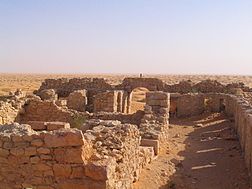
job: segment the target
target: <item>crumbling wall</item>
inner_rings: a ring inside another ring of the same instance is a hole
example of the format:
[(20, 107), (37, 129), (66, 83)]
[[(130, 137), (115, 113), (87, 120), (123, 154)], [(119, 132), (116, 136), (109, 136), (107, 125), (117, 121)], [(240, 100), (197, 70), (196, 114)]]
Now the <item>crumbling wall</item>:
[(10, 92), (11, 94), (7, 96), (1, 96), (0, 99), (0, 125), (3, 124), (7, 124), (12, 123), (15, 121), (19, 121), (20, 119), (19, 114), (22, 113), (23, 109), (22, 110), (23, 104), (24, 104), (26, 99), (25, 97), (25, 93), (24, 93), (19, 89), (17, 89), (14, 93)]
[(204, 96), (200, 94), (186, 94), (178, 97), (177, 102), (177, 117), (188, 117), (196, 115), (198, 115), (204, 112), (205, 108), (204, 101)]
[(2, 124), (6, 124), (14, 122), (17, 118), (19, 114), (19, 109), (17, 109), (14, 107), (13, 107), (11, 103), (3, 102), (0, 101), (0, 125)]
[(51, 100), (56, 100), (58, 99), (58, 95), (56, 93), (54, 89), (45, 89), (40, 91), (36, 94), (43, 100), (49, 100), (53, 101)]
[(75, 91), (71, 93), (70, 94), (67, 98), (67, 106), (70, 110), (71, 109), (78, 111), (84, 112), (86, 110), (87, 100), (86, 90), (78, 90), (76, 91)]
[(37, 99), (32, 99), (27, 101), (25, 106), (24, 107), (24, 111), (20, 116), (20, 121), (21, 123), (25, 123), (29, 121), (33, 121), (52, 122), (58, 121), (61, 122), (65, 122), (70, 123), (71, 127), (78, 128), (83, 124), (83, 123), (89, 116), (88, 114), (83, 112), (79, 112), (72, 110), (62, 108), (56, 105), (55, 101), (44, 101)]
[(170, 94), (168, 93), (158, 91), (156, 92), (147, 92), (146, 94), (146, 98), (145, 113), (141, 121), (141, 123), (139, 127), (140, 133), (142, 137), (141, 144), (143, 146), (149, 146), (153, 147), (156, 155), (158, 154), (160, 149), (160, 145), (166, 141), (168, 136), (169, 114), (170, 98)]
[(203, 99), (204, 97), (204, 101), (205, 111), (212, 112), (221, 112), (225, 111), (225, 109), (227, 105), (227, 96), (226, 94), (212, 93), (207, 93), (209, 94), (204, 94)]
[(128, 114), (117, 112), (113, 113), (109, 112), (101, 112), (95, 113), (89, 116), (89, 119), (93, 119), (108, 120), (117, 120), (122, 122), (123, 123), (128, 123), (136, 125), (140, 125), (141, 121), (144, 115), (144, 112), (140, 110), (141, 111), (138, 111), (133, 114)]
[(63, 78), (61, 79), (47, 79), (43, 82), (41, 86), (37, 92), (38, 93), (43, 90), (46, 89), (55, 89), (57, 94), (60, 96), (58, 97), (66, 97), (70, 95), (70, 93), (71, 93), (77, 90), (82, 90), (84, 89), (89, 90), (93, 90), (94, 89), (98, 91), (104, 91), (112, 89), (112, 86), (105, 81), (105, 79), (101, 78), (77, 78), (69, 79)]
[(105, 91), (107, 92), (102, 92), (95, 95), (94, 100), (94, 112), (122, 112), (123, 108), (123, 91)]
[(190, 80), (186, 81), (181, 81), (176, 84), (170, 85), (159, 79), (155, 78), (125, 78), (122, 83), (115, 86), (109, 84), (102, 78), (77, 78), (69, 79), (64, 78), (60, 79), (46, 79), (42, 84), (40, 88), (37, 92), (38, 95), (42, 90), (47, 89), (55, 89), (56, 93), (61, 97), (67, 97), (71, 93), (76, 90), (81, 90), (86, 89), (86, 90), (103, 92), (107, 90), (120, 90), (127, 91), (129, 94), (134, 89), (140, 87), (144, 87), (151, 91), (162, 91), (172, 93), (179, 93), (183, 94), (190, 93), (227, 93), (232, 94), (233, 88), (239, 88), (246, 92), (252, 92), (252, 89), (246, 86), (242, 83), (233, 83), (225, 85), (220, 83), (215, 80), (204, 80), (198, 83), (194, 83)]
[(32, 100), (28, 101), (24, 107), (24, 112), (21, 117), (21, 122), (34, 121), (48, 121), (46, 122), (55, 121), (70, 122), (73, 115), (73, 113), (65, 109), (61, 108), (56, 105), (54, 101), (53, 101)]
[(117, 123), (114, 125), (106, 125), (104, 121), (103, 125), (99, 123), (83, 135), (81, 131), (77, 129), (63, 129), (52, 131), (35, 132), (29, 125), (22, 125), (16, 124), (0, 126), (0, 188), (7, 189), (31, 188), (66, 189), (74, 188), (93, 189), (130, 189), (134, 181), (138, 179), (141, 169), (153, 159), (153, 148), (140, 147), (140, 136), (137, 127), (133, 125)]
[(235, 125), (234, 128), (237, 133), (241, 147), (241, 148), (243, 152), (246, 166), (251, 176), (252, 168), (252, 108), (250, 104), (248, 102), (241, 98), (237, 97), (233, 95), (228, 95), (227, 100), (227, 104), (226, 113), (230, 116), (234, 116)]
[(20, 125), (14, 124), (12, 125), (0, 126), (0, 175), (1, 189), (16, 188), (18, 189), (23, 188), (74, 188), (80, 187), (82, 182), (84, 188), (92, 188), (92, 185), (105, 185), (103, 184), (84, 176), (84, 166), (92, 154), (91, 146), (84, 138), (81, 132), (75, 129), (68, 129), (49, 132), (36, 132), (31, 129), (29, 125)]
[(65, 129), (70, 128), (70, 124), (65, 122), (51, 122), (35, 121), (29, 121), (24, 124), (26, 124), (30, 125), (33, 130), (36, 131), (51, 131), (60, 129), (65, 128)]
[(128, 92), (132, 92), (134, 88), (142, 87), (146, 88), (150, 91), (163, 91), (165, 83), (161, 80), (156, 78), (125, 78), (122, 83), (116, 86), (115, 87), (115, 88), (120, 90), (124, 90)]

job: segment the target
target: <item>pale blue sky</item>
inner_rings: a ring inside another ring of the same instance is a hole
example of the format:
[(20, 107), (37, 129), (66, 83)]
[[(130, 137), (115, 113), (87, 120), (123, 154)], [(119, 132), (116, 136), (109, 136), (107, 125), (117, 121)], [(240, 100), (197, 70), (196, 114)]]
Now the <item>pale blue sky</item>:
[(44, 0), (0, 0), (0, 72), (67, 73), (136, 73), (189, 74), (241, 74), (252, 75), (252, 0), (124, 0)]

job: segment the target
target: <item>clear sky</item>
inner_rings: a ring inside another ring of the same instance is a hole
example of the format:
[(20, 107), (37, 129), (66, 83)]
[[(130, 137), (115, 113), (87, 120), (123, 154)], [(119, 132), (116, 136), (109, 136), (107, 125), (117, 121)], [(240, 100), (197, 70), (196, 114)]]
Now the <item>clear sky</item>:
[(246, 0), (3, 0), (0, 0), (0, 72), (57, 73), (143, 73), (170, 74), (239, 74), (252, 75), (252, 0)]

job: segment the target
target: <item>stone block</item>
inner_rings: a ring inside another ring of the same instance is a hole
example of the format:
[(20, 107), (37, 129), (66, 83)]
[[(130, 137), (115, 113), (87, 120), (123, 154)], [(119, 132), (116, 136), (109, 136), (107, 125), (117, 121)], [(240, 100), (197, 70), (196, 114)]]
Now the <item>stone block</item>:
[(70, 128), (70, 124), (65, 122), (46, 122), (46, 127), (48, 131), (58, 130), (59, 129), (64, 128), (68, 129), (66, 128)]
[(159, 153), (159, 147), (160, 149), (159, 145), (159, 141), (157, 140), (145, 139), (141, 139), (141, 146), (144, 146), (153, 147), (155, 155), (158, 155)]
[(30, 125), (33, 130), (37, 131), (46, 130), (46, 127), (45, 122), (39, 121), (29, 121), (25, 123), (29, 125)]
[(113, 177), (115, 173), (116, 164), (115, 159), (111, 158), (110, 159), (106, 159), (98, 161), (88, 163), (85, 167), (85, 175), (93, 179), (93, 180), (104, 181), (108, 180), (109, 179), (113, 179)]
[(54, 175), (57, 177), (61, 177), (66, 178), (70, 177), (71, 173), (72, 170), (70, 165), (68, 164), (54, 164), (53, 167)]
[(83, 135), (81, 131), (76, 129), (60, 129), (62, 130), (58, 130), (51, 132), (53, 133), (46, 133), (44, 138), (45, 144), (48, 147), (61, 147), (76, 146), (80, 146), (84, 144), (84, 140)]

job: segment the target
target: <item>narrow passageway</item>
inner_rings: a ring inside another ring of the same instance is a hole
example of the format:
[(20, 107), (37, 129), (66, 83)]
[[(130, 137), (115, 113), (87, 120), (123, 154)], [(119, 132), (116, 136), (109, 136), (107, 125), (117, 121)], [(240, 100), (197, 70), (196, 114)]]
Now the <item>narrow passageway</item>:
[(170, 127), (170, 136), (166, 146), (162, 150), (162, 152), (159, 157), (146, 167), (142, 172), (140, 176), (140, 180), (134, 184), (134, 189), (153, 189), (157, 188), (164, 189), (250, 189), (248, 176), (240, 148), (238, 140), (235, 133), (232, 128), (233, 123), (223, 115), (218, 113), (213, 114), (207, 114), (200, 116), (184, 119), (177, 119), (171, 120)]

